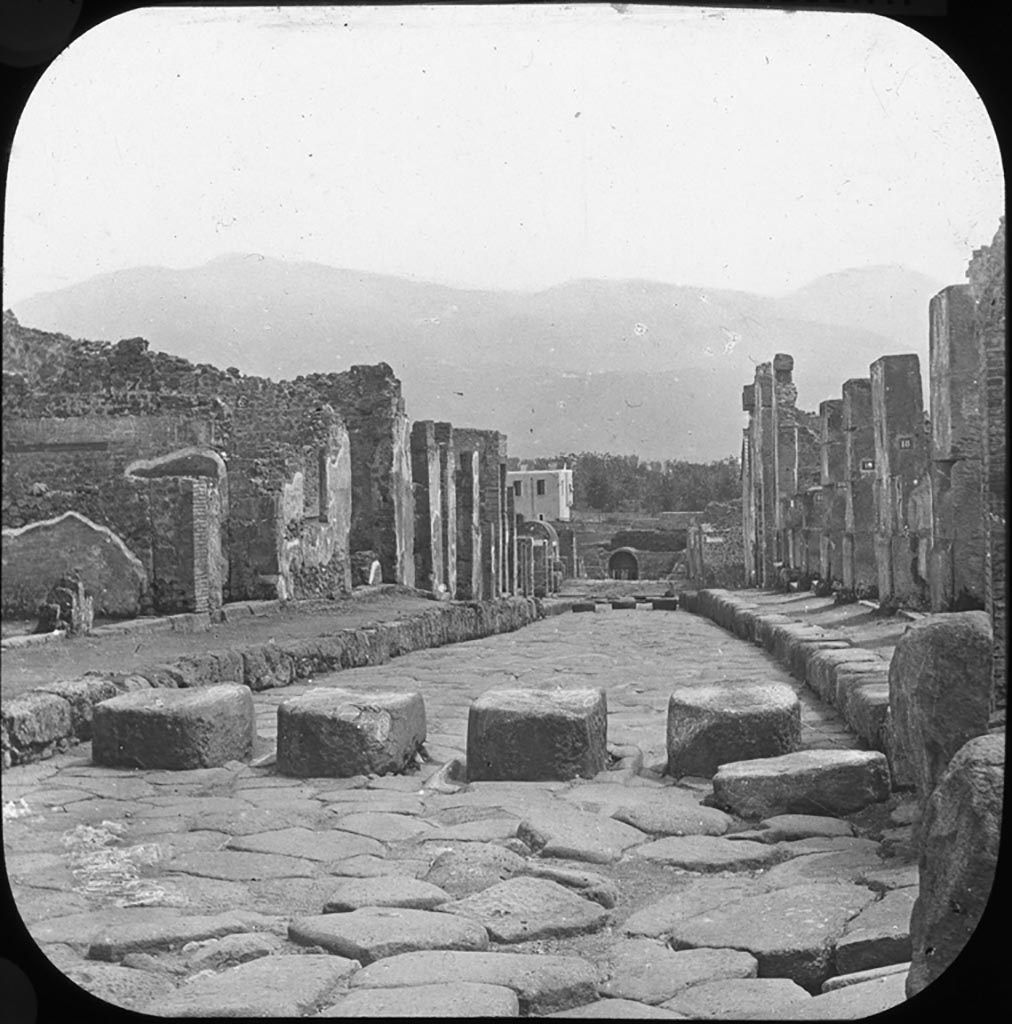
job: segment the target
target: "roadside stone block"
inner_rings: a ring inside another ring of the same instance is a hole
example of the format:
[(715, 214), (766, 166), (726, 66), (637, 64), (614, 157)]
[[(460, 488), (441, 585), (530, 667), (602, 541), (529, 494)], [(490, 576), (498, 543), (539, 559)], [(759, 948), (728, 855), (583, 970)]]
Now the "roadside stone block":
[(517, 994), (522, 1016), (540, 1015), (594, 1002), (599, 973), (592, 964), (580, 957), (496, 952), (430, 951), (401, 954), (366, 966), (352, 977), (351, 989), (390, 989), (423, 984), (454, 985), (463, 982), (498, 985), (510, 988)]
[(288, 935), (292, 941), (302, 945), (320, 946), (332, 953), (357, 960), (364, 965), (400, 954), (422, 950), (457, 950), (480, 951), (488, 949), (488, 935), (486, 929), (475, 921), (440, 912), (388, 907), (368, 907), (349, 912), (298, 917), (289, 924)]
[(607, 707), (604, 689), (513, 690), (489, 690), (472, 702), (469, 712), (467, 740), (467, 772), (469, 781), (484, 780), (526, 781), (569, 780), (575, 777), (591, 778), (604, 769), (607, 762)]
[(601, 815), (560, 806), (556, 807), (533, 808), (518, 826), (517, 837), (543, 857), (555, 857), (597, 863), (610, 863), (620, 859), (624, 850), (644, 842), (649, 838), (645, 833), (625, 823)]
[(651, 604), (652, 610), (670, 611), (674, 611), (678, 609), (678, 599), (673, 597), (667, 598), (658, 598), (652, 599)]
[(428, 1019), (459, 1018), (475, 1019), (519, 1016), (519, 1002), (515, 991), (505, 986), (459, 981), (452, 985), (440, 984), (423, 984), (400, 988), (372, 989), (364, 988), (351, 992), (337, 1003), (314, 1016), (320, 1017), (354, 1017), (387, 1018), (420, 1017)]
[(281, 703), (278, 708), (277, 765), (282, 774), (301, 777), (348, 777), (360, 774), (387, 774), (403, 771), (412, 761), (427, 735), (424, 703), (420, 694), (390, 692), (359, 694), (339, 689), (315, 690)]
[(786, 1007), (776, 1015), (779, 1021), (800, 1020), (824, 1020), (863, 1019), (882, 1014), (905, 1001), (904, 986), (906, 976), (902, 971), (889, 975), (820, 994), (793, 1007)]
[(247, 761), (252, 757), (255, 732), (255, 715), (252, 696), (248, 688), (239, 684), (224, 684), (195, 690), (179, 689), (157, 689), (127, 693), (96, 705), (94, 709), (92, 755), (98, 765), (181, 770), (222, 766), (230, 760)]
[(118, 696), (120, 692), (111, 680), (92, 677), (44, 684), (37, 687), (35, 691), (49, 693), (68, 701), (71, 711), (71, 726), (73, 733), (78, 739), (87, 740), (91, 739), (94, 704)]
[(847, 721), (854, 731), (872, 747), (885, 753), (886, 743), (886, 729), (889, 710), (889, 687), (887, 682), (876, 682), (862, 685), (854, 689), (849, 695)]
[(765, 818), (776, 814), (793, 813), (833, 816), (849, 814), (872, 803), (885, 800), (890, 794), (889, 769), (883, 753), (871, 751), (811, 749), (772, 758), (743, 761), (723, 765), (713, 777), (714, 803), (746, 818)]
[(874, 652), (866, 649), (849, 647), (851, 648), (825, 648), (815, 651), (808, 661), (807, 674), (807, 683), (818, 695), (822, 699), (831, 703), (835, 703), (836, 683), (836, 672), (840, 667), (861, 664), (871, 664), (886, 670), (889, 664)]
[(48, 756), (54, 746), (65, 741), (72, 735), (73, 721), (71, 705), (67, 700), (54, 694), (30, 691), (4, 702), (0, 715), (0, 743), (2, 747), (4, 767)]
[(799, 745), (801, 736), (800, 702), (794, 692), (785, 685), (741, 682), (684, 687), (672, 692), (669, 698), (667, 716), (667, 734), (668, 774), (676, 778), (688, 775), (708, 777), (713, 775), (722, 764), (791, 753)]

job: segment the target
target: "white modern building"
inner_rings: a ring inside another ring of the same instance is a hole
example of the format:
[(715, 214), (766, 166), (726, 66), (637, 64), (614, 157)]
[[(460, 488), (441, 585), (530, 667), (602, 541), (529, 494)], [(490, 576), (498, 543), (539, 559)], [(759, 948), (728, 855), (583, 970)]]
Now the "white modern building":
[(567, 468), (559, 469), (531, 470), (524, 469), (507, 473), (507, 486), (513, 490), (515, 513), (526, 521), (570, 521), (573, 502), (573, 471)]

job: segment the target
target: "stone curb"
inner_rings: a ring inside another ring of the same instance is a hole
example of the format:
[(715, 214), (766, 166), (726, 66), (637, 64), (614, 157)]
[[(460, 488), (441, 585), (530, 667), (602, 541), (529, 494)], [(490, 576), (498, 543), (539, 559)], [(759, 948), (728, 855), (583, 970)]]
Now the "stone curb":
[[(866, 649), (855, 646), (843, 635), (778, 612), (766, 611), (742, 597), (719, 588), (683, 592), (680, 605), (686, 610), (709, 619), (740, 638), (762, 647), (777, 659), (792, 676), (805, 684), (822, 699), (837, 707), (849, 728), (871, 749), (885, 753), (891, 767), (897, 763), (892, 743), (889, 719), (889, 687), (882, 684), (882, 675), (888, 676), (889, 662)], [(866, 683), (838, 688), (838, 673), (844, 677), (858, 665), (868, 673)], [(827, 656), (828, 651), (840, 652)]]
[(484, 602), (434, 603), (433, 608), (401, 619), (336, 631), (330, 636), (276, 643), (260, 644), (184, 656), (172, 663), (139, 669), (132, 673), (89, 673), (84, 678), (37, 687), (4, 702), (0, 716), (0, 748), (3, 768), (48, 758), (77, 741), (90, 739), (93, 705), (118, 694), (149, 687), (190, 687), (241, 682), (256, 691), (312, 679), (316, 675), (348, 668), (377, 665), (413, 651), (514, 631), (539, 619), (568, 610), (572, 602), (513, 597)]

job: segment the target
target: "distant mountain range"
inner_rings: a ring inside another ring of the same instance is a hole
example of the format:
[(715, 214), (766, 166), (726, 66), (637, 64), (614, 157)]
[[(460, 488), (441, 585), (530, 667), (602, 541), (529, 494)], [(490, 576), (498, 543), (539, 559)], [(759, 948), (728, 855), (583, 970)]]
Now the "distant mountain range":
[(191, 359), (277, 379), (385, 360), (401, 377), (409, 416), (502, 430), (509, 434), (511, 454), (527, 457), (585, 450), (695, 461), (718, 459), (739, 452), (742, 423), (740, 389), (753, 378), (753, 366), (782, 351), (794, 355), (800, 406), (814, 409), (822, 399), (838, 397), (843, 380), (867, 375), (869, 363), (884, 353), (915, 352), (927, 363), (928, 300), (945, 284), (895, 266), (843, 270), (781, 297), (636, 280), (576, 280), (535, 293), (459, 289), (400, 277), (236, 254), (185, 271), (146, 266), (107, 274), (17, 303), (13, 309), (22, 325), (100, 341), (143, 335), (152, 347)]

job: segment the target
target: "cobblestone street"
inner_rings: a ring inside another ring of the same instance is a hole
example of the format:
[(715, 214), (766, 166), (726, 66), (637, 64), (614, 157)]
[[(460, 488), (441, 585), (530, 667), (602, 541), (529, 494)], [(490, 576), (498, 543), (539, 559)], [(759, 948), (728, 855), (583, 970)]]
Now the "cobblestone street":
[[(35, 941), (68, 977), (112, 1003), (166, 1015), (525, 1015), (693, 1017), (707, 1016), (858, 1016), (902, 1000), (902, 972), (882, 944), (898, 946), (917, 878), (897, 797), (840, 820), (825, 816), (758, 826), (708, 806), (709, 779), (663, 779), (667, 698), (675, 687), (729, 681), (787, 684), (801, 697), (803, 748), (851, 748), (857, 744), (837, 715), (763, 652), (699, 616), (640, 608), (557, 615), (515, 632), (407, 655), (383, 666), (334, 673), (304, 684), (255, 694), (260, 745), (254, 764), (175, 772), (92, 767), (87, 743), (44, 762), (14, 767), (3, 775), (5, 857), (17, 906)], [(469, 702), (490, 687), (604, 687), (608, 699), (608, 744), (627, 758), (593, 780), (549, 783), (456, 783), (439, 767), (464, 753)], [(418, 690), (427, 706), (429, 761), (411, 775), (341, 780), (282, 778), (272, 765), (277, 705), (321, 685), (368, 690)], [(884, 964), (881, 979), (819, 995), (826, 979)], [(682, 925), (712, 923), (704, 937)], [(807, 922), (790, 918), (800, 899)]]

